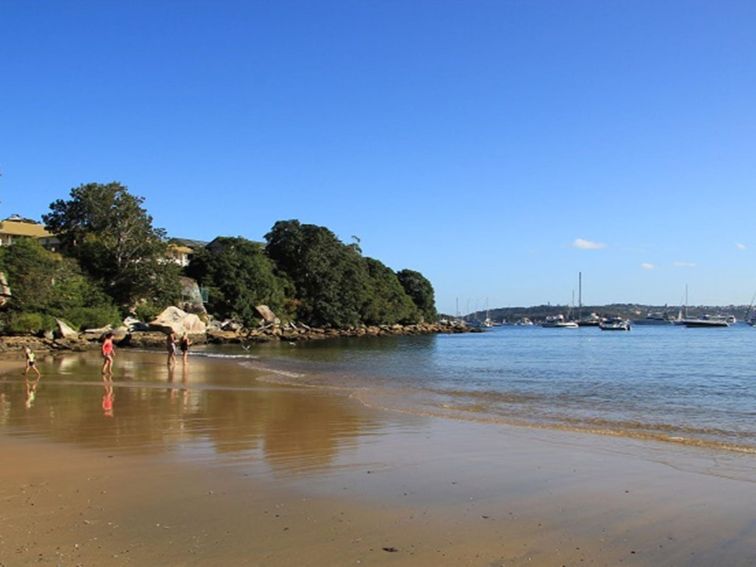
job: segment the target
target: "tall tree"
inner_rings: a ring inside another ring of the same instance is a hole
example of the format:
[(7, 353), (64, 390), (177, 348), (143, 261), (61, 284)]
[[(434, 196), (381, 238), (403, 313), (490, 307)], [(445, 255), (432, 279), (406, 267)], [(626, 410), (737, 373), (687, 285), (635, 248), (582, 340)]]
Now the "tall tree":
[(78, 259), (82, 268), (101, 283), (104, 290), (120, 305), (130, 307), (140, 300), (150, 300), (162, 305), (176, 301), (180, 292), (178, 266), (165, 260), (167, 245), (164, 230), (152, 227), (152, 218), (142, 206), (144, 199), (129, 193), (126, 187), (116, 182), (106, 184), (90, 183), (72, 189), (68, 200), (58, 199), (50, 205), (51, 212), (42, 217), (48, 229), (59, 237), (63, 252)]
[(361, 320), (361, 312), (365, 302), (368, 280), (367, 270), (357, 247), (343, 244), (331, 231), (324, 227), (301, 223), (297, 220), (277, 221), (265, 238), (267, 242), (266, 252), (282, 272), (286, 274), (295, 286), (299, 318), (313, 324), (341, 327), (358, 324)]
[(246, 326), (250, 326), (258, 316), (255, 310), (257, 304), (266, 304), (278, 314), (285, 305), (287, 282), (274, 273), (275, 265), (264, 253), (262, 247), (258, 244), (243, 238), (220, 237), (215, 240), (212, 249), (200, 249), (195, 253), (187, 270), (187, 274), (209, 289), (209, 311), (221, 317), (235, 317), (240, 319)]
[(419, 310), (424, 320), (428, 322), (435, 321), (438, 317), (435, 305), (434, 290), (430, 281), (419, 272), (407, 269), (397, 272), (397, 277), (407, 293)]

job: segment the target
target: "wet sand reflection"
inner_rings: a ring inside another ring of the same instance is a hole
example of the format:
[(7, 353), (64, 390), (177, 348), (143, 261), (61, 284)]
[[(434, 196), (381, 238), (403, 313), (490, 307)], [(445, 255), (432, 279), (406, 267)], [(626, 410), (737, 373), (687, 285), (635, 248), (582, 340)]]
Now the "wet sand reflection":
[(206, 459), (227, 454), (235, 459), (263, 460), (273, 470), (287, 473), (329, 468), (340, 452), (356, 446), (360, 437), (382, 426), (374, 415), (345, 397), (322, 391), (278, 386), (257, 382), (253, 379), (260, 373), (231, 362), (196, 358), (190, 364), (169, 368), (160, 354), (121, 351), (111, 378), (101, 376), (99, 358), (89, 354), (78, 354), (54, 360), (43, 367), (45, 378), (41, 384), (31, 385), (7, 375), (0, 384), (0, 425), (7, 434), (39, 437), (101, 450), (135, 453), (172, 453)]

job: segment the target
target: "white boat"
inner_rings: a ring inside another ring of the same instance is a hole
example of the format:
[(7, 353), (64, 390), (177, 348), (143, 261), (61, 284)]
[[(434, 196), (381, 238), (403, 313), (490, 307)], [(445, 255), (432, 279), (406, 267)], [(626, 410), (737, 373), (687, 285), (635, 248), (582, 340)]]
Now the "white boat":
[(532, 326), (534, 325), (532, 321), (527, 317), (523, 317), (514, 323), (515, 326)]
[(578, 323), (574, 321), (569, 321), (561, 314), (553, 316), (547, 316), (545, 320), (541, 325), (544, 328), (577, 328), (579, 327)]
[[(731, 323), (727, 317), (719, 316), (712, 317), (708, 315), (704, 315), (700, 318), (686, 318), (682, 319), (682, 324), (689, 328), (714, 328), (729, 327)], [(735, 318), (731, 316), (733, 320)]]
[(629, 320), (618, 317), (609, 318), (603, 319), (599, 325), (599, 328), (603, 331), (630, 331), (631, 325)]

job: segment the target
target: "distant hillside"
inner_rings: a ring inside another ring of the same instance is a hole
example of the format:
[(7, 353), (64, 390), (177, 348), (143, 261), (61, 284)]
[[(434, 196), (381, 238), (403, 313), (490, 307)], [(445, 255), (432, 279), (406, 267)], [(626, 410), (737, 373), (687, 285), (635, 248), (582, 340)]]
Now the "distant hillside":
[[(495, 322), (503, 321), (514, 322), (524, 317), (537, 321), (545, 319), (549, 315), (562, 314), (566, 316), (570, 313), (572, 318), (579, 318), (578, 309), (566, 305), (538, 305), (540, 306), (498, 308), (488, 310), (488, 316)], [(583, 317), (595, 312), (600, 317), (617, 316), (632, 319), (644, 318), (649, 312), (666, 312), (672, 317), (676, 316), (680, 308), (679, 306), (666, 306), (635, 304), (612, 304), (608, 305), (582, 306)], [(687, 310), (688, 316), (695, 317), (705, 314), (721, 314), (734, 315), (739, 320), (744, 319), (749, 309), (749, 305), (701, 306), (688, 306)], [(465, 320), (482, 320), (486, 318), (486, 311), (477, 311), (464, 316)]]

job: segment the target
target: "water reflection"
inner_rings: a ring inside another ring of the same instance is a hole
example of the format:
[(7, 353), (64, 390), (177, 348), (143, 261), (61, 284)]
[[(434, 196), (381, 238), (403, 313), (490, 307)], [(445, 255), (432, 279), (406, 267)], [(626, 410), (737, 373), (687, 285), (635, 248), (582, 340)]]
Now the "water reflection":
[(254, 371), (240, 367), (238, 363), (200, 360), (174, 368), (166, 367), (164, 354), (126, 353), (122, 351), (112, 377), (100, 375), (99, 358), (89, 355), (74, 355), (53, 361), (44, 367), (44, 388), (37, 391), (37, 383), (8, 378), (0, 384), (0, 423), (3, 432), (15, 435), (32, 435), (91, 448), (138, 453), (178, 452), (186, 448), (212, 447), (207, 456), (232, 453), (234, 458), (263, 459), (275, 470), (288, 472), (329, 466), (340, 452), (356, 445), (358, 437), (380, 426), (359, 405), (343, 397), (324, 392), (268, 385), (254, 382)]

